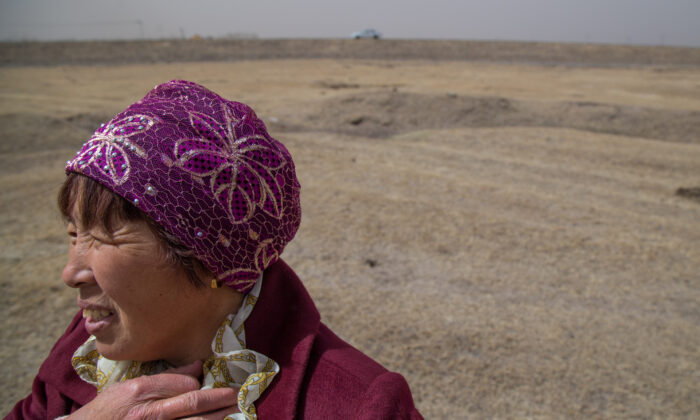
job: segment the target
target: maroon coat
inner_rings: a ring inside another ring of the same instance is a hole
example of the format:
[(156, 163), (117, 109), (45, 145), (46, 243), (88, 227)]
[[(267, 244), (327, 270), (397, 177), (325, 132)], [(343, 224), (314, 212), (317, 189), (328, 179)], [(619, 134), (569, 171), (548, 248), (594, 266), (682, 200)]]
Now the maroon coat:
[[(320, 321), (320, 316), (305, 288), (291, 269), (281, 259), (266, 270), (260, 298), (245, 324), (248, 347), (266, 355), (279, 363), (280, 370), (273, 382), (255, 404), (260, 419), (423, 419), (414, 406), (409, 386), (401, 375), (390, 372), (339, 338)], [(31, 394), (16, 405), (5, 419), (50, 419), (73, 412), (96, 396), (95, 387), (81, 380), (74, 371), (70, 362), (73, 353), (88, 337), (80, 312), (75, 317), (62, 337), (57, 341), (34, 381)]]

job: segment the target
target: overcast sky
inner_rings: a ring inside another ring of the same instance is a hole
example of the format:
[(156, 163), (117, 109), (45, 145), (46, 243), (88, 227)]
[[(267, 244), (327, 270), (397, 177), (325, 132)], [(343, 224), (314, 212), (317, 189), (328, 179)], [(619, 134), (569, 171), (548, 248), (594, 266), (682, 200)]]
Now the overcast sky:
[(700, 0), (411, 0), (248, 0), (119, 0), (0, 0), (0, 40), (113, 39), (190, 37), (196, 34), (203, 36), (254, 35), (262, 38), (313, 37), (346, 37), (352, 32), (369, 27), (379, 29), (386, 38), (521, 40), (700, 46)]

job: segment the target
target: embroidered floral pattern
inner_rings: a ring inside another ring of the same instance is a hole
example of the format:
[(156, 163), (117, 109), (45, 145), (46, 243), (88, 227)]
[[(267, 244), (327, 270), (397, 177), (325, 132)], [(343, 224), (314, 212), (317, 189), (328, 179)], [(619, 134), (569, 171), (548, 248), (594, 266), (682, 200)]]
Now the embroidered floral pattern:
[(236, 280), (231, 283), (240, 287), (246, 288), (253, 285), (256, 281), (251, 277), (259, 272), (263, 271), (264, 267), (267, 267), (279, 257), (279, 253), (274, 248), (273, 239), (266, 239), (259, 243), (255, 253), (254, 264), (256, 265), (252, 268), (237, 268), (223, 273), (223, 276), (241, 276)]
[(292, 158), (285, 146), (268, 134), (265, 126), (252, 109), (243, 103), (227, 100), (200, 85), (182, 80), (174, 80), (157, 86), (123, 111), (108, 124), (95, 132), (71, 161), (67, 162), (66, 171), (80, 173), (102, 184), (134, 205), (170, 233), (211, 271), (220, 282), (241, 292), (247, 292), (266, 267), (277, 259), (298, 229), (301, 217), (300, 188)]
[(67, 168), (81, 173), (86, 167), (90, 166), (109, 178), (116, 185), (121, 185), (128, 179), (131, 169), (130, 154), (137, 156), (142, 159), (148, 158), (146, 152), (138, 145), (129, 141), (129, 137), (149, 130), (155, 122), (154, 118), (143, 115), (134, 115), (102, 125), (84, 145), (73, 160), (69, 162)]
[(285, 163), (285, 158), (265, 136), (257, 134), (255, 128), (247, 122), (248, 113), (239, 118), (230, 107), (222, 105), (224, 119), (223, 123), (211, 117), (197, 112), (190, 112), (189, 117), (192, 126), (201, 137), (181, 139), (176, 142), (174, 152), (176, 164), (195, 176), (208, 182), (211, 192), (227, 213), (234, 224), (248, 221), (257, 207), (275, 218), (281, 218), (283, 177), (274, 175)]

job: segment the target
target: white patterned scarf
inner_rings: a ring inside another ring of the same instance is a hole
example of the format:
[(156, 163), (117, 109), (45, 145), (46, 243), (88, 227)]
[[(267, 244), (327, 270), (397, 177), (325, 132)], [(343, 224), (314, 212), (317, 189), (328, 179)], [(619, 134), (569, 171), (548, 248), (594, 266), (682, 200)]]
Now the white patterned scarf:
[[(256, 420), (257, 416), (254, 402), (260, 397), (279, 370), (279, 364), (264, 355), (246, 348), (244, 322), (252, 311), (260, 293), (262, 281), (262, 275), (253, 288), (245, 297), (237, 313), (228, 315), (218, 330), (212, 343), (213, 355), (204, 361), (203, 368), (204, 377), (202, 389), (226, 387), (238, 388), (237, 405), (240, 412), (228, 415), (224, 420)], [(100, 393), (107, 386), (144, 375), (151, 375), (160, 373), (171, 367), (168, 363), (162, 360), (145, 362), (131, 361), (115, 361), (105, 358), (97, 352), (95, 336), (90, 336), (86, 342), (77, 349), (72, 358), (72, 365), (81, 379), (95, 386)]]

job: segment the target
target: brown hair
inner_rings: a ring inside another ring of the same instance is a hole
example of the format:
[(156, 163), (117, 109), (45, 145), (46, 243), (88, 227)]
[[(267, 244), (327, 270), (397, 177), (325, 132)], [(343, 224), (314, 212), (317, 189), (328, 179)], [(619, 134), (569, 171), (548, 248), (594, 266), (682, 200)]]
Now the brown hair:
[(153, 233), (160, 241), (166, 252), (166, 258), (171, 262), (183, 268), (192, 284), (197, 287), (202, 287), (206, 284), (201, 279), (200, 273), (207, 273), (208, 271), (189, 249), (182, 245), (176, 237), (166, 231), (157, 223), (129, 202), (103, 185), (84, 175), (75, 173), (69, 173), (58, 193), (58, 207), (65, 220), (71, 220), (74, 210), (83, 227), (90, 229), (97, 227), (102, 229), (106, 232), (113, 232), (116, 223), (134, 221), (145, 221)]

